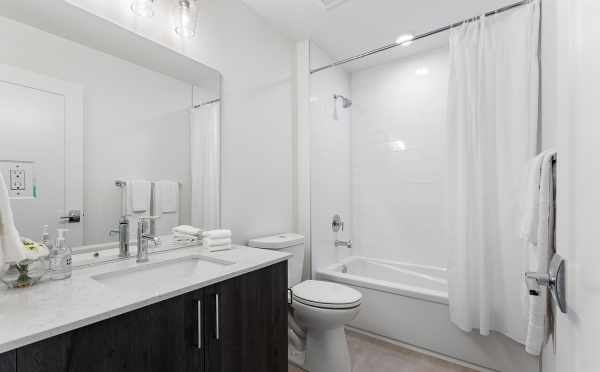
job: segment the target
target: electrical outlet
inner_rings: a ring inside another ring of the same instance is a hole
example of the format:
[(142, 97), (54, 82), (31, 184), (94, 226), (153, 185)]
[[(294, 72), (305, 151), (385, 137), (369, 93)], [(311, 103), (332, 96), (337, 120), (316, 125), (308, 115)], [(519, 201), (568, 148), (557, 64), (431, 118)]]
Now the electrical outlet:
[(15, 169), (9, 169), (10, 189), (13, 191), (26, 191), (26, 171), (17, 165)]
[(4, 161), (0, 160), (0, 172), (4, 176), (10, 199), (35, 199), (36, 197), (34, 170), (34, 163), (30, 161)]

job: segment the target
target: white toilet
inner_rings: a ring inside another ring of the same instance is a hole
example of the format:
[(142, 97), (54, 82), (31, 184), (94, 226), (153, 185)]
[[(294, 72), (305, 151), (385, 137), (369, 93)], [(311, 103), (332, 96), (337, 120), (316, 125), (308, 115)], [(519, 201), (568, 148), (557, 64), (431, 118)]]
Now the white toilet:
[(304, 237), (297, 234), (288, 233), (249, 240), (249, 246), (257, 248), (282, 250), (294, 255), (288, 262), (288, 278), (290, 310), (289, 322), (290, 326), (289, 335), (290, 343), (299, 348), (306, 348), (304, 363), (294, 361), (310, 372), (351, 372), (351, 366), (344, 326), (358, 315), (362, 297), (361, 293), (349, 287), (335, 283), (313, 280), (301, 281), (304, 264)]

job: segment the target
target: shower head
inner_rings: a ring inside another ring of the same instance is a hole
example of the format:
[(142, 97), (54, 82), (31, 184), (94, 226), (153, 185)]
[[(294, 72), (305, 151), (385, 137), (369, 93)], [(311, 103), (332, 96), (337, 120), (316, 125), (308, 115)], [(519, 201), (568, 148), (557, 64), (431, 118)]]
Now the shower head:
[(342, 107), (345, 108), (349, 108), (353, 105), (352, 100), (341, 95), (339, 95), (335, 94), (333, 97), (336, 102), (339, 99), (343, 100), (342, 101)]

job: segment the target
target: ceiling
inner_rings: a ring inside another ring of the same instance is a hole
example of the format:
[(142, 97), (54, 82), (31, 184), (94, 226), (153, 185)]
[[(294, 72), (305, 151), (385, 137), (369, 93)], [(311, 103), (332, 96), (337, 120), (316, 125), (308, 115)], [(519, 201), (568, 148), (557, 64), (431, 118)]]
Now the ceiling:
[[(81, 44), (93, 48), (175, 78), (188, 83), (200, 86), (209, 91), (218, 91), (220, 78), (219, 72), (209, 67), (126, 29), (100, 16), (101, 12), (89, 12), (85, 10), (96, 10), (83, 5), (98, 4), (99, 0), (45, 0), (41, 2), (38, 0), (0, 1), (0, 16), (9, 18)], [(102, 0), (103, 9), (121, 9), (116, 5), (123, 0)], [(133, 14), (127, 10), (126, 14)], [(149, 54), (153, 58), (146, 58)]]
[[(242, 0), (276, 28), (296, 40), (310, 39), (323, 49), (334, 59), (340, 59), (358, 54), (393, 42), (398, 35), (405, 33), (419, 34), (514, 3), (518, 0), (346, 0), (329, 9), (324, 6), (321, 0)], [(408, 48), (395, 48), (381, 55), (345, 66), (351, 70), (360, 69), (385, 60), (402, 57), (424, 50), (446, 45), (447, 36), (441, 36), (420, 40)]]

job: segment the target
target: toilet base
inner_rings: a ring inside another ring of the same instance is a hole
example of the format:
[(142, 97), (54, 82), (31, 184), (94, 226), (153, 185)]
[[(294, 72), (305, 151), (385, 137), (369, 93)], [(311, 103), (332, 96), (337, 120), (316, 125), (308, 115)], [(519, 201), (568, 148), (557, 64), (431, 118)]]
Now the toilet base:
[(310, 372), (351, 372), (351, 365), (347, 342), (344, 327), (334, 329), (320, 330), (310, 329), (307, 333), (307, 345), (305, 367)]

